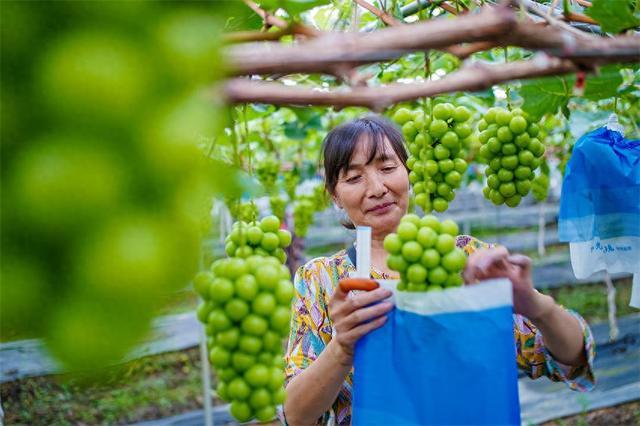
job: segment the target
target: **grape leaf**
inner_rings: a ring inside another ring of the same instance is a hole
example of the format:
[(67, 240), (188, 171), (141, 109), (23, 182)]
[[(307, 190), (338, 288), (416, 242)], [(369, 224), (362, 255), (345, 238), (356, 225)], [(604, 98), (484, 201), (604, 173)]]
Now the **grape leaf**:
[(281, 7), (291, 16), (297, 15), (305, 11), (318, 6), (327, 4), (330, 0), (259, 0), (258, 2), (262, 8), (269, 12), (273, 13), (277, 9)]
[(599, 75), (587, 75), (585, 87), (584, 97), (590, 100), (598, 100), (612, 97), (618, 95), (618, 89), (622, 83), (623, 79), (618, 65), (611, 65), (600, 68)]
[[(530, 115), (532, 119), (536, 120), (540, 118), (546, 113), (556, 113), (559, 107), (567, 116), (567, 103), (573, 95), (572, 91), (575, 84), (575, 76), (555, 77), (523, 81), (518, 94), (525, 100), (522, 109)], [(615, 65), (601, 67), (599, 75), (587, 75), (583, 97), (593, 101), (612, 97), (618, 95), (618, 88), (623, 81), (619, 66)]]
[(538, 79), (523, 81), (518, 94), (525, 100), (521, 108), (530, 115), (533, 120), (538, 120), (546, 113), (553, 113), (557, 112), (558, 108), (565, 106), (568, 102), (571, 93), (569, 88), (571, 87), (565, 78), (557, 77)]
[(640, 16), (632, 11), (632, 2), (625, 0), (594, 0), (591, 7), (586, 10), (586, 14), (591, 17), (599, 23), (605, 32), (615, 33), (619, 33), (625, 30), (640, 26)]
[(283, 8), (291, 15), (297, 15), (305, 11), (318, 6), (328, 3), (328, 0), (281, 0), (280, 2)]
[(303, 126), (301, 126), (299, 121), (295, 120), (297, 121), (289, 122), (284, 124), (284, 133), (287, 137), (291, 139), (302, 140), (306, 137), (306, 131)]
[(276, 109), (275, 105), (266, 104), (259, 104), (255, 103), (253, 104), (249, 104), (249, 108), (246, 109), (246, 120), (252, 120), (268, 116), (274, 113)]

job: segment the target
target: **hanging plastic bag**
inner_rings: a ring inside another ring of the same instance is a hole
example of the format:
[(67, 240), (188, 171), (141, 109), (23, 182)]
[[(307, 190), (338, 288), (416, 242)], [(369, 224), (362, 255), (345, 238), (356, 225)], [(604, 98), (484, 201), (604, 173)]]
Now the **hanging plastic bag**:
[(605, 270), (611, 273), (640, 273), (640, 140), (631, 140), (625, 139), (615, 120), (610, 120), (610, 124), (586, 134), (576, 142), (565, 172), (560, 203), (559, 230), (559, 241), (570, 242), (571, 261), (575, 276), (580, 279), (587, 278), (596, 272)]
[[(442, 425), (446, 424), (503, 425), (520, 424), (520, 411), (517, 382), (516, 350), (513, 336), (512, 295), (511, 282), (501, 279), (465, 287), (425, 293), (394, 292), (395, 309), (390, 312), (386, 324), (363, 337), (355, 348), (352, 419), (353, 425)], [(387, 288), (393, 284), (383, 283)]]

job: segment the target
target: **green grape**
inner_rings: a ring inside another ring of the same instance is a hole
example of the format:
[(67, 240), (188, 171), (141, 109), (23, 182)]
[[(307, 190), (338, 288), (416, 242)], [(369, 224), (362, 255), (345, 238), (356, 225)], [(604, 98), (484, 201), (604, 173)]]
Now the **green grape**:
[[(183, 1), (158, 6), (148, 2), (73, 2), (55, 3), (8, 2), (3, 9), (3, 88), (1, 194), (4, 208), (2, 218), (2, 297), (0, 301), (0, 338), (6, 340), (27, 337), (41, 339), (64, 371), (97, 374), (105, 366), (119, 362), (151, 329), (153, 314), (197, 272), (201, 239), (213, 196), (237, 197), (240, 191), (237, 173), (201, 151), (220, 133), (222, 110), (210, 101), (207, 88), (217, 84), (221, 68), (219, 31), (226, 19), (222, 11)], [(217, 309), (208, 291), (215, 278), (205, 271), (194, 280), (195, 289), (206, 302), (197, 314), (204, 321)], [(229, 287), (217, 282), (221, 298), (229, 297)], [(240, 249), (230, 240), (228, 251)]]
[[(222, 392), (221, 397), (232, 402), (231, 414), (239, 421), (247, 421), (255, 417), (259, 419), (271, 419), (284, 388), (284, 364), (274, 364), (274, 359), (284, 357), (282, 340), (289, 332), (290, 308), (294, 294), (293, 286), (288, 268), (282, 264), (284, 260), (268, 255), (251, 255), (246, 258), (232, 257), (217, 260), (204, 272), (199, 273), (194, 280), (198, 293), (206, 296), (198, 309), (198, 319), (205, 323), (207, 334), (216, 337), (208, 340), (211, 364), (217, 370), (218, 382), (218, 392)], [(275, 216), (266, 216), (261, 221), (248, 222), (239, 221), (233, 224), (232, 231), (227, 237), (228, 243), (238, 244), (237, 250), (265, 247), (280, 251), (291, 243), (291, 236), (287, 231), (280, 229), (281, 221)]]
[(300, 181), (300, 171), (296, 168), (291, 170), (284, 173), (283, 176), (284, 177), (283, 182), (284, 189), (288, 196), (290, 201), (294, 200), (295, 198), (296, 189)]
[(451, 201), (455, 198), (455, 191), (461, 184), (468, 165), (464, 159), (463, 149), (471, 143), (472, 131), (470, 123), (471, 113), (466, 107), (461, 106), (457, 107), (449, 103), (440, 103), (434, 106), (431, 117), (427, 115), (421, 110), (412, 111), (407, 108), (400, 108), (393, 117), (398, 123), (403, 125), (403, 132), (406, 138), (410, 155), (407, 161), (407, 165), (410, 170), (409, 179), (415, 194), (415, 203), (425, 212), (435, 211), (442, 212), (447, 210)]
[(272, 214), (276, 216), (282, 223), (285, 219), (286, 207), (286, 200), (280, 195), (275, 196), (271, 196), (269, 200), (270, 202), (270, 206)]
[(330, 199), (328, 196), (323, 184), (320, 183), (313, 187), (311, 194), (309, 194), (298, 196), (293, 205), (294, 234), (300, 237), (306, 236), (310, 225), (312, 224), (315, 213), (322, 211), (330, 206)]
[(482, 144), (479, 151), (479, 159), (489, 165), (484, 174), (488, 177), (482, 194), (496, 205), (505, 204), (510, 207), (516, 207), (529, 192), (538, 188), (532, 181), (533, 173), (539, 165), (545, 150), (543, 143), (537, 137), (543, 135), (537, 124), (528, 121), (526, 114), (520, 109), (509, 110), (494, 107), (488, 110), (481, 121), (479, 140)]
[(286, 248), (291, 243), (291, 236), (288, 231), (280, 229), (281, 222), (277, 216), (273, 215), (264, 218), (259, 222), (251, 222), (239, 221), (234, 223), (231, 233), (225, 238), (225, 250), (230, 257), (236, 257), (249, 258), (253, 253), (265, 252), (271, 256), (277, 256), (278, 250)]
[(543, 173), (539, 173), (531, 182), (531, 187), (532, 193), (535, 199), (539, 201), (543, 201), (547, 199), (549, 188), (549, 179), (547, 175)]
[(263, 186), (267, 192), (271, 193), (275, 188), (278, 177), (280, 170), (280, 164), (274, 155), (269, 155), (261, 161), (256, 164), (255, 171), (258, 179)]
[(231, 199), (227, 204), (229, 208), (230, 213), (236, 220), (246, 222), (250, 222), (254, 220), (258, 217), (258, 208), (254, 202), (238, 202)]
[(412, 120), (413, 116), (413, 112), (406, 108), (399, 108), (395, 113), (393, 117), (393, 120), (397, 122), (398, 124), (403, 125), (408, 121)]
[[(457, 224), (451, 220), (439, 221), (435, 216), (427, 215), (421, 218), (410, 214), (402, 218), (396, 233), (391, 233), (385, 238), (384, 245), (385, 250), (390, 254), (386, 263), (390, 269), (400, 272), (401, 278), (398, 289), (402, 291), (428, 291), (440, 286), (458, 286), (462, 284), (460, 275), (466, 263), (466, 255), (462, 250), (456, 247), (455, 238), (459, 230)], [(434, 202), (442, 199), (437, 197)]]

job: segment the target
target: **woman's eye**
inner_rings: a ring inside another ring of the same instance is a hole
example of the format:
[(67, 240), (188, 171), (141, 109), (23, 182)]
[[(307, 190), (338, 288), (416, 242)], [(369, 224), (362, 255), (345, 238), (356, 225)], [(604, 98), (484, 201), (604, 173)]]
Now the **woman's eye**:
[(382, 169), (383, 171), (388, 172), (394, 171), (397, 167), (398, 166), (387, 166)]
[(346, 179), (346, 182), (349, 183), (353, 183), (357, 182), (360, 178), (362, 176), (358, 175), (357, 176), (353, 176)]

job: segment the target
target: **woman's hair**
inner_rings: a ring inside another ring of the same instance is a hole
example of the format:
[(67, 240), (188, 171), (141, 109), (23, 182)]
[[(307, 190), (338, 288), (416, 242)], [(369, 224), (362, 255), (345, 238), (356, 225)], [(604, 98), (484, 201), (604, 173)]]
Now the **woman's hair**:
[(385, 147), (384, 138), (388, 139), (394, 151), (405, 167), (408, 155), (405, 147), (405, 143), (401, 132), (394, 124), (384, 117), (377, 115), (368, 115), (361, 118), (355, 119), (337, 126), (328, 133), (323, 142), (323, 154), (325, 181), (325, 185), (328, 192), (333, 195), (341, 172), (346, 172), (358, 142), (363, 142), (368, 139), (369, 143), (368, 150), (369, 150), (367, 164), (372, 163), (379, 152), (384, 153)]
[[(388, 139), (395, 153), (406, 168), (408, 156), (402, 134), (395, 124), (381, 116), (372, 114), (367, 116), (349, 121), (336, 127), (329, 132), (323, 142), (323, 155), (325, 182), (325, 186), (329, 194), (333, 195), (341, 172), (346, 172), (358, 142), (369, 141), (367, 159), (367, 164), (371, 163), (379, 153), (385, 154), (385, 147), (384, 138)], [(341, 224), (349, 229), (355, 229), (354, 224), (346, 217)]]

